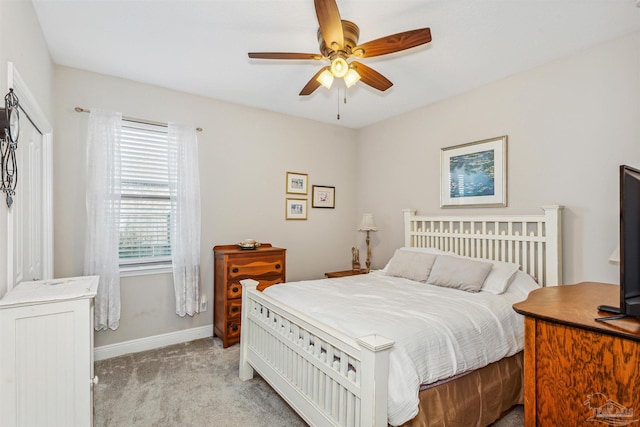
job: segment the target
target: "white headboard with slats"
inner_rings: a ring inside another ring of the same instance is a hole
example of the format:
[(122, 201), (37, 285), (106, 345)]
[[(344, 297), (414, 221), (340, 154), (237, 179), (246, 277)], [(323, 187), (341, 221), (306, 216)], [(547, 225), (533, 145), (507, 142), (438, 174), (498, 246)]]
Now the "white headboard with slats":
[(521, 270), (537, 278), (540, 286), (556, 286), (562, 283), (562, 205), (542, 206), (544, 215), (452, 216), (415, 216), (415, 210), (405, 209), (405, 246), (416, 247), (430, 247), (470, 257), (502, 261), (519, 264)]

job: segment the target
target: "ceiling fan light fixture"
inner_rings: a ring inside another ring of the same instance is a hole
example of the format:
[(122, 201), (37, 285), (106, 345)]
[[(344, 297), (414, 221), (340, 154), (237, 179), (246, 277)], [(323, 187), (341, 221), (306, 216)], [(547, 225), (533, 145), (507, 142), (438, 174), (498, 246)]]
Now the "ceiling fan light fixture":
[(316, 80), (323, 86), (328, 89), (330, 89), (333, 82), (334, 78), (333, 74), (327, 69), (325, 69), (317, 78)]
[(349, 70), (349, 66), (345, 59), (341, 57), (338, 57), (332, 60), (331, 67), (331, 72), (333, 76), (338, 78), (342, 78), (346, 75)]
[[(330, 88), (335, 78), (344, 79), (345, 87), (350, 87), (359, 81), (372, 88), (382, 92), (393, 86), (391, 81), (375, 70), (359, 62), (360, 58), (371, 58), (407, 50), (431, 42), (432, 38), (430, 28), (426, 27), (397, 33), (359, 44), (360, 28), (353, 22), (341, 19), (336, 0), (314, 0), (315, 11), (319, 26), (316, 33), (320, 53), (268, 52), (249, 52), (250, 59), (305, 60), (328, 61), (329, 63), (318, 70), (309, 80), (300, 92), (299, 96), (306, 96), (311, 94), (321, 86)], [(633, 0), (639, 4), (640, 0)]]
[(361, 78), (360, 74), (353, 68), (350, 68), (346, 75), (344, 77), (344, 81), (347, 88), (349, 88), (359, 81)]

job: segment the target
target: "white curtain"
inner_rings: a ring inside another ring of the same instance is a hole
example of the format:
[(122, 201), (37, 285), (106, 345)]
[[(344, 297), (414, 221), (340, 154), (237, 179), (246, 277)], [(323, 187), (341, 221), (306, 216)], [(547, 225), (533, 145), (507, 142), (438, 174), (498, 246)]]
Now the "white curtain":
[(84, 266), (84, 275), (100, 275), (98, 291), (95, 300), (95, 330), (118, 329), (120, 315), (120, 282), (118, 249), (120, 201), (121, 197), (120, 154), (121, 114), (112, 112), (92, 109), (90, 113), (87, 144), (86, 175), (86, 205), (87, 221)]
[(187, 314), (191, 316), (199, 312), (200, 246), (201, 210), (197, 140), (195, 128), (187, 126), (170, 123), (168, 128), (169, 150), (169, 186), (171, 201), (171, 247), (176, 306), (176, 313), (181, 316)]

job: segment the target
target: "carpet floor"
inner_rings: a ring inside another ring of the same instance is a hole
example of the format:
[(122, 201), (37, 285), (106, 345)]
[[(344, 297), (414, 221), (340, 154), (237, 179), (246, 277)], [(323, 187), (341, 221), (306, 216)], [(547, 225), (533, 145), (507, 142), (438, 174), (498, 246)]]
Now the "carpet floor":
[[(99, 427), (127, 427), (134, 426), (183, 427), (198, 426), (233, 427), (240, 426), (253, 427), (306, 426), (305, 422), (257, 374), (252, 380), (244, 382), (238, 378), (239, 345), (223, 349), (219, 338), (206, 338), (189, 342), (95, 362), (95, 371), (100, 380), (94, 391), (94, 426)], [(522, 406), (517, 406), (492, 427), (520, 427), (524, 426)]]

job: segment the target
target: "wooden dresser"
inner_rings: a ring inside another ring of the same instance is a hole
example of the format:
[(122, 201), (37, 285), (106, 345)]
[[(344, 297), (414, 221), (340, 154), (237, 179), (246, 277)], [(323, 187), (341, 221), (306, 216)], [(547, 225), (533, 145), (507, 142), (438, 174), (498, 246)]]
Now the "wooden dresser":
[(525, 427), (537, 426), (620, 425), (628, 424), (637, 425), (640, 419), (640, 319), (616, 320), (604, 323), (595, 321), (596, 317), (606, 317), (611, 315), (597, 310), (597, 306), (602, 304), (619, 306), (619, 286), (600, 283), (585, 282), (580, 284), (543, 288), (531, 292), (527, 300), (514, 305), (514, 309), (525, 316)]
[(236, 245), (222, 245), (213, 247), (214, 255), (214, 334), (222, 339), (224, 348), (238, 342), (240, 338), (242, 290), (240, 280), (251, 278), (259, 282), (258, 291), (272, 285), (285, 282), (286, 278), (286, 249), (274, 247), (270, 244), (264, 243), (256, 249), (250, 250), (242, 250)]

